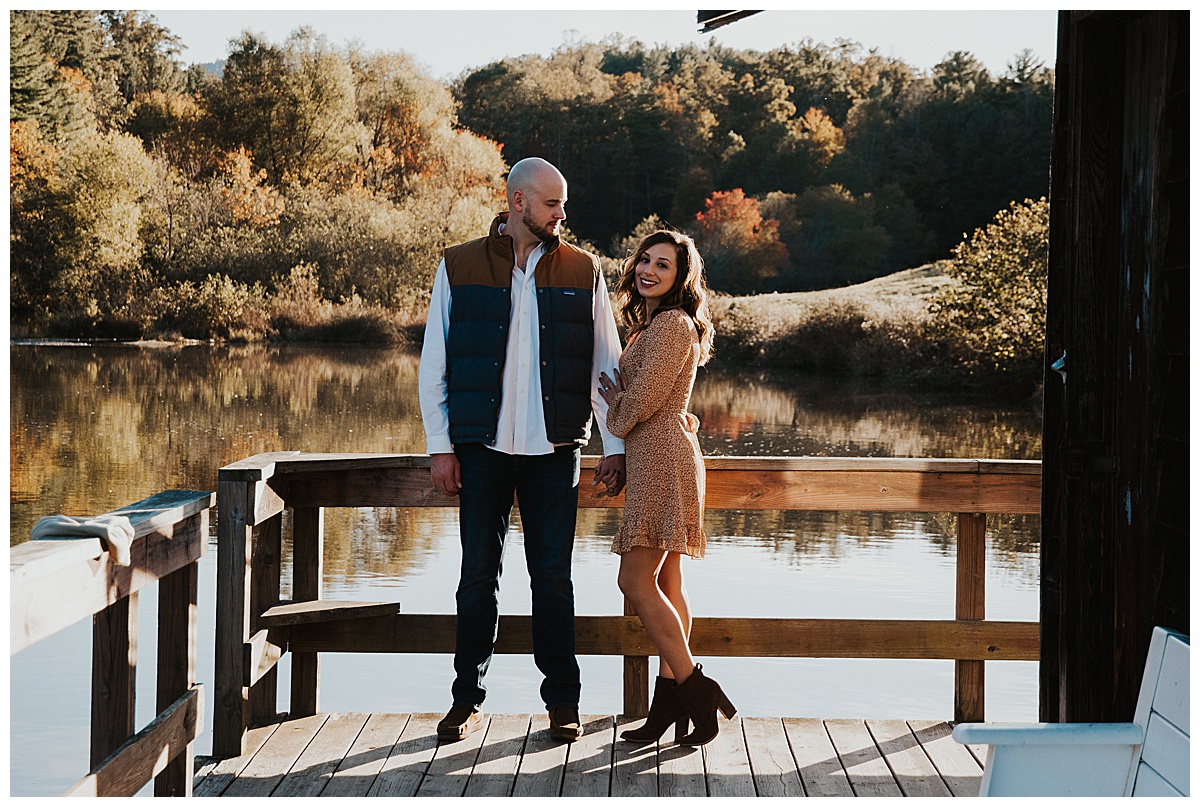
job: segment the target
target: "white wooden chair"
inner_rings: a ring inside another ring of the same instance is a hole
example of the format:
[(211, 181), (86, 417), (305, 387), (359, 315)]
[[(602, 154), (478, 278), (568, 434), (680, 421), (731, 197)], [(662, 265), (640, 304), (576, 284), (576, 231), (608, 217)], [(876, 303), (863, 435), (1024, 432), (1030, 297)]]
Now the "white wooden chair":
[(959, 724), (953, 730), (953, 738), (961, 744), (989, 745), (980, 796), (1189, 796), (1189, 762), (1189, 637), (1158, 627), (1153, 633), (1133, 723)]

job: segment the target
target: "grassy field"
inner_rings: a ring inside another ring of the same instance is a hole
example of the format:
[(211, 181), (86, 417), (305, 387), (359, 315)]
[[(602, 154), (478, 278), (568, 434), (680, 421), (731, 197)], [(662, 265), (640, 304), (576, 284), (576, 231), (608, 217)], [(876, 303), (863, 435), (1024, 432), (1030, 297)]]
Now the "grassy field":
[(848, 375), (911, 376), (932, 379), (937, 376), (936, 349), (927, 339), (928, 301), (934, 292), (951, 281), (943, 264), (937, 263), (903, 271), (853, 286), (811, 292), (777, 293), (743, 297), (717, 296), (712, 307), (717, 330), (716, 355), (719, 361), (794, 368)]

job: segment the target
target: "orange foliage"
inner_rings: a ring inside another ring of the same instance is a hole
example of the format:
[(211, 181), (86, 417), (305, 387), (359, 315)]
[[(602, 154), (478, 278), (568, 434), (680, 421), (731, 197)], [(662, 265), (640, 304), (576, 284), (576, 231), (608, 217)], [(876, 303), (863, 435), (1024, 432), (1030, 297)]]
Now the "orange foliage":
[(709, 281), (714, 288), (734, 292), (756, 290), (760, 282), (775, 275), (786, 266), (788, 255), (786, 247), (779, 239), (779, 222), (774, 219), (763, 219), (757, 200), (746, 196), (740, 187), (729, 191), (714, 191), (705, 202), (705, 210), (695, 216), (700, 229), (697, 242), (709, 271)]
[(845, 137), (843, 131), (837, 127), (824, 111), (814, 107), (808, 109), (799, 121), (802, 134), (810, 143), (818, 162), (822, 167), (827, 166), (835, 156), (845, 150)]
[(221, 190), (222, 199), (231, 214), (235, 225), (246, 224), (256, 229), (277, 224), (284, 207), (284, 201), (277, 190), (262, 184), (267, 177), (266, 169), (261, 169), (254, 174), (250, 152), (244, 146), (226, 154), (222, 164), (222, 173), (226, 183)]
[(26, 208), (25, 199), (35, 189), (45, 189), (54, 178), (58, 151), (42, 140), (37, 122), (30, 120), (10, 121), (10, 196), (11, 214), (15, 220), (36, 220), (41, 218), (44, 212), (39, 205)]

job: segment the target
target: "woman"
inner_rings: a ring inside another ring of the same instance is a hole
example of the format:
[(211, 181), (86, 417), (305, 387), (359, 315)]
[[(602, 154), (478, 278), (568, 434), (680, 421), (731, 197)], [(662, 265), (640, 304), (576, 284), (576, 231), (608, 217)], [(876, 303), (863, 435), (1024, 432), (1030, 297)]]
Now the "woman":
[[(691, 619), (681, 571), (681, 556), (702, 557), (706, 546), (702, 527), (705, 468), (697, 439), (698, 419), (686, 411), (698, 366), (708, 362), (713, 340), (702, 261), (691, 238), (681, 233), (662, 229), (645, 237), (626, 263), (617, 290), (621, 317), (629, 330), (629, 342), (611, 379), (606, 372), (600, 376), (600, 392), (609, 405), (607, 424), (611, 433), (625, 439), (627, 476), (625, 515), (613, 543), (613, 551), (621, 555), (618, 584), (659, 650), (659, 670), (648, 718), (641, 727), (621, 733), (623, 738), (638, 742), (654, 742), (674, 723), (678, 742), (696, 745), (710, 742), (718, 733), (716, 711), (732, 718), (736, 711), (715, 681), (706, 677), (688, 649)], [(696, 729), (682, 738), (690, 719)]]

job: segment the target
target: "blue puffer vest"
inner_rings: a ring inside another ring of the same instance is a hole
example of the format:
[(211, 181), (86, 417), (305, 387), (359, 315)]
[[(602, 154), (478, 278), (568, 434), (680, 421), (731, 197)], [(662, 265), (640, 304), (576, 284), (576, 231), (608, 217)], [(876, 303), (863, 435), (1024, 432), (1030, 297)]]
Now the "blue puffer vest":
[[(451, 441), (456, 444), (470, 442), (495, 443), (511, 308), (511, 285), (514, 262), (512, 240), (498, 230), (509, 214), (501, 213), (492, 223), (488, 236), (445, 249), (444, 255), (451, 294), (446, 373)], [(600, 270), (598, 260), (591, 254), (556, 239), (548, 244), (535, 269), (534, 281), (537, 289), (542, 396), (547, 435), (551, 443), (586, 443), (590, 432), (593, 340), (593, 291)]]

